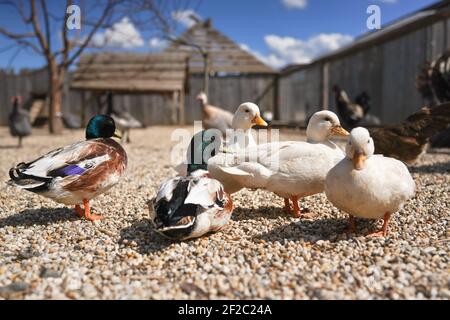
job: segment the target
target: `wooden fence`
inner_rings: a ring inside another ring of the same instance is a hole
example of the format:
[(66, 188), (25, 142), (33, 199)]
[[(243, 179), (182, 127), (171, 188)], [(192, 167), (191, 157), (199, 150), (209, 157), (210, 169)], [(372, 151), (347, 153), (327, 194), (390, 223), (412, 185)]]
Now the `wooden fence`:
[[(209, 103), (234, 112), (241, 102), (250, 101), (257, 103), (262, 111), (273, 110), (275, 99), (274, 83), (275, 75), (241, 75), (235, 76), (211, 77), (210, 84)], [(160, 94), (138, 94), (134, 95), (114, 95), (114, 102), (115, 108), (128, 110), (145, 125), (168, 125), (177, 123), (177, 111), (172, 105), (172, 96)], [(37, 70), (29, 73), (14, 74), (9, 72), (0, 71), (0, 125), (7, 125), (8, 117), (12, 107), (10, 101), (13, 95), (22, 95), (26, 101), (46, 94), (48, 76), (46, 70)], [(201, 120), (201, 111), (199, 103), (195, 98), (202, 87), (203, 77), (191, 74), (189, 81), (189, 91), (185, 98), (185, 109), (186, 123), (191, 123), (195, 120)], [(63, 114), (71, 114), (81, 117), (82, 96), (80, 91), (69, 90), (70, 74), (65, 82), (62, 109)], [(88, 91), (85, 98), (86, 102), (86, 119), (99, 111), (97, 103)]]

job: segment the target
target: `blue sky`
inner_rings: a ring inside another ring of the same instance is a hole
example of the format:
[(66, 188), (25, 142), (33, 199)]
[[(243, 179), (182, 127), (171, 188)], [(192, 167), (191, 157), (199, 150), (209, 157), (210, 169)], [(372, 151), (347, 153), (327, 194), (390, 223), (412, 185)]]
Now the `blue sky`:
[[(379, 5), (381, 10), (381, 22), (384, 24), (436, 2), (435, 0), (242, 0), (202, 0), (192, 9), (200, 18), (212, 18), (214, 26), (243, 47), (256, 55), (265, 62), (275, 67), (281, 67), (286, 64), (307, 62), (323, 53), (337, 48), (349, 42), (354, 38), (368, 31), (366, 27), (367, 14), (365, 9), (372, 4)], [(163, 47), (164, 43), (158, 36), (135, 26), (125, 18), (111, 30), (103, 31), (96, 35), (94, 41), (98, 46), (110, 49), (134, 50), (143, 52), (156, 51)], [(17, 70), (23, 68), (35, 68), (44, 65), (44, 60), (29, 50), (23, 50), (13, 59), (16, 50), (11, 44), (7, 39), (0, 37), (0, 68), (11, 67)], [(25, 32), (24, 27), (12, 8), (0, 7), (0, 26), (12, 31)], [(173, 14), (182, 30), (191, 21), (186, 18), (189, 12), (180, 12)], [(62, 5), (63, 1), (47, 0), (49, 11), (56, 13), (64, 9)], [(82, 15), (86, 11), (90, 1), (84, 1), (85, 7), (81, 6)], [(59, 41), (59, 36), (56, 32), (54, 42)], [(114, 31), (121, 30), (121, 35)]]

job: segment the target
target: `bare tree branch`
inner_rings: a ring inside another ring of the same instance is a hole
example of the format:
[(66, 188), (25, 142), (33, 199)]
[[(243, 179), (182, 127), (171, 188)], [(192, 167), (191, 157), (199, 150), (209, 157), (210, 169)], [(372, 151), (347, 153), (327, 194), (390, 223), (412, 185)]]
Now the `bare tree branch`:
[(50, 52), (41, 30), (38, 17), (38, 13), (37, 13), (35, 0), (30, 0), (31, 10), (31, 20), (35, 34), (38, 39), (43, 52), (45, 53), (47, 60), (51, 59), (50, 58)]
[(110, 13), (116, 2), (111, 0), (110, 0), (104, 9), (96, 25), (93, 26), (85, 40), (84, 40), (80, 46), (72, 56), (71, 58), (67, 60), (62, 62), (62, 64), (66, 67), (70, 66), (78, 57), (88, 45), (90, 42), (93, 36), (102, 24), (103, 22)]
[(2, 0), (4, 1), (0, 1), (0, 5), (8, 5), (14, 8), (21, 17), (24, 22), (26, 23), (30, 23), (31, 21), (29, 16), (27, 16), (23, 7), (23, 3), (21, 0), (20, 2), (16, 1), (12, 1)]
[(46, 42), (48, 47), (48, 50), (50, 53), (51, 49), (51, 39), (49, 21), (48, 12), (45, 0), (40, 0), (41, 7), (43, 12), (45, 27)]
[[(65, 17), (62, 22), (62, 31), (63, 47), (61, 50), (61, 51), (63, 55), (62, 61), (64, 61), (64, 62), (68, 60), (69, 51), (71, 50), (71, 44), (68, 39), (67, 34), (67, 28), (66, 23), (68, 15), (67, 11), (64, 16)], [(72, 0), (67, 0), (66, 3), (66, 8), (67, 8), (72, 4)]]

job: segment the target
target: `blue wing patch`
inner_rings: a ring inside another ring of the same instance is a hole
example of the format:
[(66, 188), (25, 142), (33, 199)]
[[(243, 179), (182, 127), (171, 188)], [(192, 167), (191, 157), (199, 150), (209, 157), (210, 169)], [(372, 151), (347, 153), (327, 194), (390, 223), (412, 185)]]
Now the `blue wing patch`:
[(56, 177), (57, 176), (63, 177), (73, 175), (81, 175), (87, 170), (83, 168), (78, 166), (79, 165), (68, 165), (64, 167), (63, 167), (53, 170), (47, 174), (50, 176)]

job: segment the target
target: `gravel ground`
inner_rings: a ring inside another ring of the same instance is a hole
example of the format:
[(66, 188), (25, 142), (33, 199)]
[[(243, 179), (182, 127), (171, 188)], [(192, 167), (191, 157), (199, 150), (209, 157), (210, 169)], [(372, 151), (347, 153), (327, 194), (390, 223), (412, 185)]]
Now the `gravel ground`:
[[(6, 185), (8, 169), (16, 163), (32, 159), (50, 149), (82, 139), (84, 134), (81, 130), (69, 132), (52, 138), (37, 129), (32, 137), (25, 139), (23, 150), (10, 147), (17, 142), (8, 136), (7, 128), (0, 128), (0, 299), (148, 299), (222, 298), (303, 299), (369, 299), (450, 298), (449, 239), (448, 220), (449, 216), (450, 150), (431, 150), (411, 170), (417, 185), (417, 195), (391, 220), (389, 237), (377, 239), (365, 238), (364, 234), (380, 226), (381, 222), (358, 221), (359, 234), (345, 235), (346, 217), (330, 204), (322, 193), (305, 199), (301, 204), (319, 215), (315, 220), (302, 220), (286, 216), (282, 210), (283, 200), (265, 191), (242, 191), (232, 196), (236, 207), (231, 221), (222, 232), (187, 242), (172, 242), (160, 237), (150, 229), (145, 211), (145, 201), (153, 196), (161, 181), (175, 174), (169, 160), (170, 134), (174, 127), (153, 127), (143, 130), (135, 130), (132, 134), (133, 143), (126, 146), (129, 158), (128, 174), (116, 187), (93, 201), (93, 205), (106, 219), (93, 223), (76, 218), (72, 208), (67, 208), (50, 200)], [(285, 139), (303, 138), (296, 132), (290, 131), (281, 135)]]

